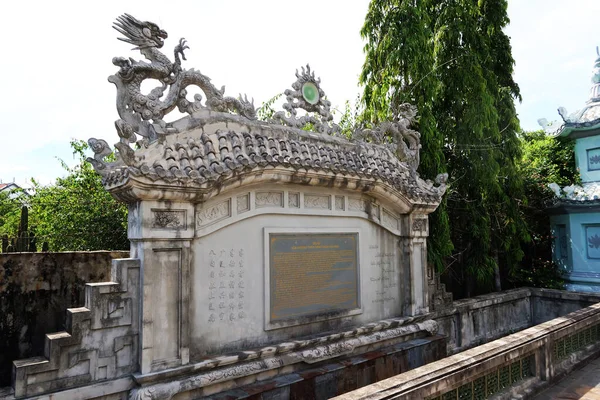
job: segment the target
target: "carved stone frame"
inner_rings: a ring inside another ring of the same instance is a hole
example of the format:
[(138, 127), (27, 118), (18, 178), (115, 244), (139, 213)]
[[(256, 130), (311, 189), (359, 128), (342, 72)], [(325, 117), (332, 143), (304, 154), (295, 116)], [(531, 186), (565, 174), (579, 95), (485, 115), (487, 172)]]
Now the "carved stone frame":
[[(361, 259), (360, 244), (362, 229), (357, 227), (352, 228), (281, 228), (265, 227), (264, 229), (264, 271), (264, 329), (267, 331), (311, 323), (340, 318), (359, 315), (364, 312), (364, 307), (362, 299), (362, 288), (363, 284), (361, 276)], [(356, 234), (357, 240), (357, 298), (359, 307), (354, 309), (335, 312), (322, 316), (311, 317), (310, 321), (296, 320), (271, 321), (270, 314), (270, 258), (269, 239), (271, 234), (337, 234)]]

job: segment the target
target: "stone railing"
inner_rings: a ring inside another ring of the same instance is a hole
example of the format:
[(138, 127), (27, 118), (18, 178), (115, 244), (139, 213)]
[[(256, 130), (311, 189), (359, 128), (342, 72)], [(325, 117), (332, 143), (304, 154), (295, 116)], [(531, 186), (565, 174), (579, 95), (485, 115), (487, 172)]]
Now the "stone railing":
[[(527, 287), (503, 292), (479, 296), (471, 298), (458, 300), (442, 308), (435, 311), (431, 317), (439, 324), (439, 333), (447, 336), (447, 351), (449, 355), (457, 353), (491, 341), (530, 327), (535, 324), (532, 315), (532, 298), (535, 298), (535, 290)], [(565, 314), (556, 314), (552, 317), (557, 317)], [(587, 304), (578, 308), (583, 308)]]
[(447, 351), (449, 355), (455, 354), (460, 352), (536, 325), (562, 316), (600, 302), (600, 295), (592, 293), (577, 293), (551, 289), (529, 288), (525, 287), (497, 293), (492, 293), (471, 298), (457, 300), (452, 303), (434, 311), (430, 317), (439, 324), (439, 334), (447, 336)]
[[(112, 261), (111, 282), (89, 283), (85, 285), (85, 307), (71, 308), (67, 310), (66, 331), (46, 335), (45, 339), (44, 356), (13, 361), (13, 386), (15, 399), (81, 386), (92, 382), (127, 377), (138, 370), (139, 294), (140, 263), (138, 259), (116, 259)], [(124, 389), (129, 389), (129, 379), (125, 379)], [(65, 398), (74, 398), (71, 394)]]
[(45, 334), (63, 330), (66, 322), (66, 309), (83, 306), (85, 299), (85, 283), (100, 282), (110, 279), (111, 264), (113, 259), (129, 257), (129, 252), (115, 251), (95, 251), (87, 252), (0, 253), (0, 334), (0, 387), (9, 386), (11, 382), (12, 361), (42, 355), (44, 351), (44, 340)]
[(529, 395), (568, 373), (576, 366), (596, 356), (600, 351), (600, 302), (591, 306), (558, 318), (551, 320), (498, 340), (485, 344), (343, 395), (339, 399), (353, 400), (362, 399), (423, 399), (434, 400), (450, 398), (455, 399), (468, 399), (509, 398), (514, 395)]

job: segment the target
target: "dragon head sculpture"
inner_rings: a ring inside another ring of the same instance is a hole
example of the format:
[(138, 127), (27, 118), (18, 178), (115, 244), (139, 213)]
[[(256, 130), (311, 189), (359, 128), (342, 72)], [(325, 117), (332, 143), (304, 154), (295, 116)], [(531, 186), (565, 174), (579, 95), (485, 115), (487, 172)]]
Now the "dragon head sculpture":
[[(116, 74), (109, 76), (108, 80), (117, 87), (116, 103), (120, 119), (114, 122), (121, 141), (114, 146), (118, 149), (117, 160), (131, 166), (135, 163), (134, 151), (130, 146), (142, 136), (141, 143), (152, 143), (158, 139), (158, 132), (164, 133), (172, 128), (162, 119), (176, 107), (182, 112), (191, 114), (202, 109), (223, 113), (236, 113), (250, 120), (256, 119), (256, 112), (253, 102), (244, 97), (235, 98), (224, 95), (224, 88), (218, 89), (211, 83), (210, 78), (193, 69), (183, 69), (181, 59), (186, 60), (184, 51), (190, 48), (182, 37), (173, 50), (174, 61), (160, 51), (168, 34), (155, 23), (141, 21), (126, 13), (117, 18), (112, 27), (124, 36), (117, 39), (137, 46), (132, 50), (138, 50), (145, 57), (146, 61), (137, 61), (132, 58), (114, 57), (112, 63), (120, 68)], [(89, 159), (100, 174), (108, 173), (105, 158), (112, 151), (105, 140), (89, 139), (95, 154), (93, 159)], [(187, 86), (196, 86), (203, 91), (206, 101), (202, 104), (203, 96), (196, 94), (193, 101), (186, 98)], [(141, 85), (147, 79), (157, 80), (161, 83), (147, 94), (142, 92)]]
[(134, 50), (140, 50), (152, 47), (158, 48), (162, 48), (165, 39), (168, 37), (167, 32), (159, 28), (155, 23), (149, 22), (143, 22), (126, 13), (116, 18), (118, 20), (113, 24), (113, 28), (125, 36), (125, 38), (117, 38), (120, 40), (135, 45)]

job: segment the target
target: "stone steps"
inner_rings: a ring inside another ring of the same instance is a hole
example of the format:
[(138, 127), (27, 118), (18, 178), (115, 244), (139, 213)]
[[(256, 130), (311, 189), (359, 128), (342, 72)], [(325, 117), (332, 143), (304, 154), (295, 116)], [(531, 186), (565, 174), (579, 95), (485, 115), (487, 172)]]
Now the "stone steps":
[(430, 311), (438, 310), (453, 303), (453, 296), (451, 292), (447, 292), (445, 284), (441, 282), (440, 276), (436, 272), (432, 271), (433, 279), (430, 280), (428, 285), (429, 289), (430, 303)]
[(137, 371), (137, 355), (139, 295), (137, 291), (139, 284), (140, 264), (138, 259), (114, 259), (112, 265), (110, 282), (88, 283), (85, 288), (85, 307), (67, 309), (66, 331), (48, 334), (45, 339), (44, 356), (14, 361), (13, 367), (14, 397), (19, 398), (74, 387), (99, 380), (116, 378)]

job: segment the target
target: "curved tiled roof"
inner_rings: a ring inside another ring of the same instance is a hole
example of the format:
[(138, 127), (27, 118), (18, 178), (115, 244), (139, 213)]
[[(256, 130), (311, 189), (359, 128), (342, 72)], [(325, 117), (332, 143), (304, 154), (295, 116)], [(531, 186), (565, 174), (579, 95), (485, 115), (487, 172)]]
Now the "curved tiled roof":
[(590, 123), (594, 125), (600, 123), (600, 103), (593, 103), (586, 107), (583, 111), (579, 119), (576, 123)]
[[(260, 113), (246, 96), (235, 98), (224, 95), (224, 88), (218, 89), (200, 70), (183, 68), (177, 55), (174, 62), (153, 46), (154, 58), (142, 53), (150, 62), (139, 62), (121, 57), (114, 58), (112, 63), (120, 69), (108, 79), (117, 87), (117, 109), (120, 119), (115, 122), (120, 140), (116, 145), (117, 162), (106, 162), (112, 150), (106, 141), (95, 139), (89, 141), (95, 155), (89, 160), (103, 179), (106, 188), (125, 201), (135, 201), (142, 192), (145, 197), (170, 198), (184, 198), (199, 201), (233, 186), (237, 178), (239, 184), (256, 184), (265, 181), (283, 183), (287, 182), (326, 186), (348, 186), (351, 190), (370, 191), (392, 202), (420, 204), (430, 211), (437, 206), (446, 188), (447, 173), (436, 177), (437, 185), (419, 178), (416, 169), (419, 163), (420, 133), (409, 128), (416, 120), (416, 108), (408, 104), (395, 105), (390, 111), (392, 118), (376, 126), (355, 130), (352, 142), (340, 137), (343, 128), (333, 122), (330, 103), (321, 85), (321, 81), (308, 65), (295, 73), (296, 79), (284, 92), (285, 100), (282, 111), (273, 112), (266, 122), (258, 120)], [(126, 14), (118, 20), (119, 32), (126, 35), (125, 41), (138, 41), (129, 37), (125, 24), (134, 30), (143, 23)], [(175, 108), (189, 115), (175, 122), (166, 122), (163, 118)], [(142, 90), (141, 83), (148, 79), (158, 80), (161, 84), (146, 95)], [(192, 101), (186, 97), (188, 87), (198, 87), (203, 95), (197, 94)], [(187, 47), (180, 44), (174, 54), (182, 54)], [(241, 183), (244, 177), (254, 177)], [(139, 146), (135, 149), (130, 146), (135, 143)]]
[(336, 137), (287, 129), (276, 131), (261, 129), (255, 132), (246, 128), (244, 132), (228, 129), (219, 129), (209, 134), (205, 129), (179, 134), (168, 135), (164, 138), (135, 151), (134, 161), (113, 170), (104, 176), (103, 181), (107, 188), (118, 186), (131, 177), (136, 177), (153, 182), (179, 186), (184, 185), (201, 189), (217, 185), (222, 181), (274, 167), (287, 169), (292, 174), (311, 171), (332, 174), (337, 178), (356, 177), (366, 180), (383, 182), (402, 192), (409, 198), (430, 203), (438, 202), (444, 192), (430, 182), (423, 181), (407, 164), (402, 162), (386, 147), (369, 143), (355, 143)]
[(592, 127), (596, 125), (600, 124), (600, 102), (596, 102), (589, 104), (581, 110), (570, 116), (565, 120), (564, 126), (574, 128), (581, 128)]

